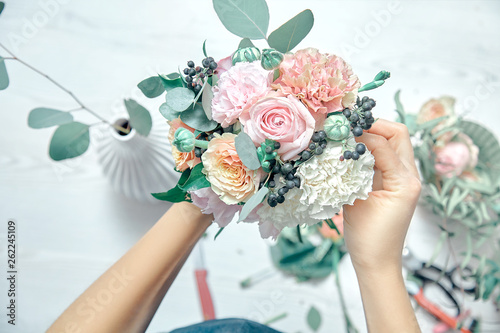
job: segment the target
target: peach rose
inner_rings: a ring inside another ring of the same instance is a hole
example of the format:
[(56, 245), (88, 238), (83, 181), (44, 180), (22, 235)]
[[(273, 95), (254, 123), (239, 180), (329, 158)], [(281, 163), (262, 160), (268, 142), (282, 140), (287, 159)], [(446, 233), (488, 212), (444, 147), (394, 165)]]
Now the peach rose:
[(340, 111), (345, 108), (351, 106), (355, 101), (360, 83), (358, 77), (354, 75), (350, 66), (341, 58), (335, 55), (325, 54), (321, 54), (317, 49), (311, 48), (297, 51), (295, 54), (290, 53), (284, 54), (284, 59), (279, 68), (281, 76), (272, 84), (272, 89), (277, 89), (286, 94), (290, 94), (294, 95), (305, 103), (316, 118), (315, 114), (325, 114), (336, 111)]
[(248, 113), (241, 115), (240, 120), (243, 125), (244, 130), (250, 137), (255, 144), (259, 145), (267, 139), (278, 141), (281, 146), (277, 151), (283, 160), (297, 159), (299, 153), (307, 148), (309, 144), (315, 128), (315, 121), (306, 106), (295, 97), (291, 95), (286, 96), (281, 93), (270, 93), (267, 97), (258, 101), (249, 109)]
[(437, 99), (431, 99), (424, 104), (421, 108), (417, 116), (417, 123), (421, 124), (429, 121), (435, 119), (446, 116), (454, 116), (454, 110), (455, 98), (448, 96), (443, 96)]
[(260, 172), (251, 170), (244, 166), (237, 153), (234, 142), (236, 135), (231, 133), (225, 133), (221, 135), (214, 134), (215, 137), (209, 143), (207, 151), (202, 155), (202, 159), (204, 167), (202, 172), (205, 174), (214, 192), (228, 205), (233, 205), (248, 200), (251, 196), (257, 192), (261, 178)]
[[(185, 171), (186, 169), (191, 168), (191, 169), (196, 165), (201, 162), (200, 158), (199, 158), (194, 155), (194, 150), (188, 153), (184, 152), (180, 152), (176, 147), (172, 145), (172, 155), (177, 169), (181, 172)], [(167, 121), (170, 127), (169, 131), (168, 138), (171, 144), (174, 138), (175, 132), (180, 126), (187, 129), (194, 133), (195, 130), (184, 123), (178, 118), (171, 121)]]

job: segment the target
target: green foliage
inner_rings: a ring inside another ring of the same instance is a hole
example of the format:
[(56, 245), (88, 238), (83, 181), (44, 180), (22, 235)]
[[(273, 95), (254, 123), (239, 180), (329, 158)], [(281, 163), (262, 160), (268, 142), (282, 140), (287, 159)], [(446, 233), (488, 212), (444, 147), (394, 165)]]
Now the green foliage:
[(152, 127), (152, 119), (149, 111), (132, 99), (124, 100), (127, 111), (129, 115), (129, 120), (131, 127), (135, 129), (139, 134), (144, 136), (148, 136)]
[(53, 109), (45, 108), (34, 108), (30, 113), (28, 117), (28, 126), (35, 129), (45, 128), (64, 124), (69, 123), (73, 121), (73, 117), (70, 112), (61, 111)]
[(255, 47), (255, 46), (251, 41), (249, 38), (243, 38), (240, 42), (238, 46), (238, 49), (250, 47)]
[(164, 88), (167, 92), (170, 90), (181, 87), (184, 87), (184, 82), (180, 74), (178, 73), (171, 73), (167, 75), (160, 74), (159, 77), (164, 87)]
[(203, 51), (204, 56), (207, 57), (208, 57), (206, 50), (206, 39), (203, 43), (202, 49)]
[(212, 119), (212, 112), (211, 107), (212, 101), (214, 96), (212, 91), (212, 87), (208, 82), (205, 82), (206, 87), (204, 88), (204, 92), (202, 96), (202, 106), (205, 113), (207, 117), (207, 119)]
[(77, 122), (72, 122), (70, 123), (64, 124), (58, 127), (52, 136), (49, 148), (49, 155), (53, 160), (58, 161), (76, 157), (81, 155), (88, 149), (90, 141), (89, 130), (89, 125)]
[(5, 6), (5, 3), (4, 2), (0, 2), (0, 15), (3, 11)]
[(193, 91), (187, 88), (181, 87), (177, 87), (168, 92), (166, 96), (166, 102), (169, 107), (173, 110), (178, 112), (182, 112), (188, 109), (193, 104), (195, 95)]
[(159, 109), (159, 110), (163, 117), (164, 117), (168, 120), (171, 121), (179, 117), (181, 113), (176, 111), (169, 107), (167, 103), (162, 103)]
[(228, 31), (242, 38), (257, 39), (266, 39), (269, 22), (269, 11), (265, 0), (213, 0), (213, 6), (219, 18)]
[(214, 237), (214, 242), (220, 234), (221, 234), (225, 227), (221, 227), (221, 229), (220, 227), (217, 233), (216, 233)]
[(142, 81), (137, 85), (138, 87), (143, 93), (146, 97), (150, 98), (154, 98), (160, 96), (165, 90), (164, 85), (163, 87), (162, 79), (158, 76), (154, 76), (146, 79)]
[(0, 56), (0, 90), (2, 90), (6, 89), (9, 85), (9, 79), (6, 67), (4, 58)]
[(180, 114), (180, 118), (184, 123), (193, 128), (202, 132), (214, 130), (218, 125), (217, 121), (209, 120), (207, 117), (202, 105), (200, 103), (196, 103), (194, 108), (190, 108)]
[(285, 23), (270, 34), (268, 40), (269, 46), (283, 53), (290, 51), (296, 46), (305, 38), (312, 28), (314, 23), (314, 16), (310, 9), (306, 9)]
[(318, 331), (322, 321), (320, 312), (313, 306), (312, 305), (308, 312), (307, 317), (307, 321), (308, 325), (311, 329), (311, 330), (315, 332)]
[(186, 201), (190, 201), (186, 198), (187, 192), (182, 190), (177, 186), (175, 186), (175, 187), (166, 192), (160, 193), (151, 193), (153, 197), (154, 197), (159, 200), (166, 201), (174, 203)]
[(260, 168), (261, 164), (257, 155), (256, 148), (252, 140), (249, 135), (242, 131), (238, 135), (235, 139), (235, 145), (238, 155), (245, 166), (252, 170), (256, 170)]
[(179, 189), (183, 190), (184, 191), (194, 191), (203, 188), (210, 187), (210, 183), (206, 178), (206, 177), (202, 172), (203, 168), (203, 164), (199, 162), (191, 171), (189, 177), (186, 182), (182, 184), (178, 184)]
[(269, 190), (267, 187), (264, 186), (255, 194), (244, 204), (239, 216), (238, 222), (244, 221), (253, 210), (256, 207), (263, 201), (267, 194), (268, 194)]

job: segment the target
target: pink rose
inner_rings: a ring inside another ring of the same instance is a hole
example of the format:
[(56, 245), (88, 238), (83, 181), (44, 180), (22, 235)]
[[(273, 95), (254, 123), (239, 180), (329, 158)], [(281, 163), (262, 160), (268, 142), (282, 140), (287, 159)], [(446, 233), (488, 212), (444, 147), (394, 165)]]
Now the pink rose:
[(246, 201), (257, 192), (261, 178), (261, 173), (257, 170), (250, 170), (243, 164), (238, 155), (235, 146), (234, 140), (237, 135), (230, 133), (225, 133), (221, 136), (215, 132), (214, 137), (209, 143), (207, 151), (202, 155), (202, 159), (204, 167), (202, 171), (206, 176), (211, 185), (211, 187), (224, 203), (231, 205)]
[(311, 137), (315, 129), (315, 121), (307, 108), (297, 98), (292, 95), (286, 96), (280, 93), (271, 93), (265, 98), (260, 100), (249, 109), (248, 113), (242, 114), (240, 120), (244, 127), (244, 130), (250, 137), (255, 144), (259, 145), (267, 139), (278, 141), (281, 145), (277, 151), (283, 160), (297, 159), (299, 153), (307, 148), (310, 142)]
[(435, 168), (436, 174), (447, 178), (461, 175), (464, 170), (468, 167), (471, 158), (471, 154), (467, 145), (461, 142), (450, 142), (442, 148), (437, 148), (435, 152), (436, 153)]
[(332, 112), (341, 110), (352, 105), (355, 101), (360, 83), (358, 77), (354, 75), (350, 66), (341, 58), (335, 55), (321, 54), (317, 49), (310, 48), (297, 51), (295, 54), (290, 53), (284, 54), (284, 59), (279, 68), (281, 76), (272, 84), (272, 88), (280, 90), (286, 94), (291, 94), (297, 97), (308, 106), (313, 114), (326, 114)]
[(249, 109), (256, 101), (267, 94), (270, 90), (270, 84), (272, 80), (272, 71), (268, 71), (263, 69), (258, 60), (252, 63), (244, 62), (237, 63), (221, 75), (217, 85), (213, 87), (212, 114), (212, 118), (219, 123), (225, 128), (236, 122), (242, 113)]

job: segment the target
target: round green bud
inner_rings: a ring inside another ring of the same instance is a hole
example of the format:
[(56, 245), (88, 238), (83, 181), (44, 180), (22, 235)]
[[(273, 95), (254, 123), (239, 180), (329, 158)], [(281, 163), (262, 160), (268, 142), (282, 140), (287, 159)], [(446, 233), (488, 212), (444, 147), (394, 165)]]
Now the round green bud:
[(233, 65), (239, 62), (251, 62), (262, 59), (261, 58), (261, 53), (259, 49), (255, 47), (248, 47), (244, 48), (241, 48), (236, 51), (233, 55), (232, 57), (232, 61)]
[(276, 68), (280, 65), (284, 58), (284, 55), (280, 52), (274, 49), (264, 49), (262, 53), (261, 64), (264, 69), (268, 70), (272, 70)]
[(348, 119), (343, 115), (331, 115), (325, 120), (324, 127), (324, 131), (326, 132), (327, 136), (330, 140), (337, 141), (341, 141), (347, 138), (350, 134), (350, 123)]
[(190, 152), (194, 149), (195, 145), (195, 138), (194, 133), (193, 133), (187, 129), (182, 127), (181, 127), (176, 130), (172, 144), (181, 152)]

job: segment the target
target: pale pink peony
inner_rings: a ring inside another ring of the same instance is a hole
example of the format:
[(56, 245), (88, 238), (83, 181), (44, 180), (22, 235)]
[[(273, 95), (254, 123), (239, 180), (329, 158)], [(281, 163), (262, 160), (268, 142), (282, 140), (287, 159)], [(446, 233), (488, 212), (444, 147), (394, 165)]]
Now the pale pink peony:
[(235, 214), (240, 212), (243, 206), (235, 204), (233, 205), (228, 205), (224, 203), (214, 191), (209, 187), (190, 192), (192, 201), (196, 206), (200, 208), (203, 214), (214, 214), (214, 220), (220, 227), (224, 227), (228, 225), (232, 220), (234, 218)]
[(218, 61), (217, 63), (217, 67), (216, 71), (218, 76), (220, 77), (223, 73), (227, 71), (233, 66), (232, 63), (232, 55), (234, 54), (231, 54), (231, 55)]
[(219, 123), (225, 128), (236, 122), (242, 113), (249, 109), (256, 101), (267, 94), (270, 90), (270, 84), (272, 80), (272, 71), (268, 71), (263, 69), (259, 61), (251, 62), (241, 62), (237, 63), (221, 75), (217, 85), (213, 87), (214, 96), (212, 102), (212, 118)]
[(450, 142), (442, 148), (437, 148), (435, 152), (436, 153), (435, 168), (436, 174), (442, 176), (449, 178), (449, 177), (461, 175), (464, 170), (466, 169), (470, 162), (471, 157), (471, 153), (467, 145), (461, 142)]
[[(220, 228), (227, 226), (232, 221), (236, 214), (241, 212), (243, 206), (238, 204), (230, 205), (224, 203), (214, 191), (209, 187), (190, 192), (193, 203), (200, 208), (203, 214), (214, 214), (214, 221)], [(251, 212), (243, 222), (256, 222), (259, 218), (255, 211), (261, 206), (259, 205)]]
[(250, 108), (248, 112), (241, 115), (240, 120), (244, 127), (244, 131), (248, 134), (254, 143), (258, 145), (268, 139), (274, 140), (280, 143), (280, 147), (277, 151), (283, 160), (297, 159), (299, 153), (307, 148), (315, 129), (315, 121), (307, 108), (295, 97), (291, 95), (286, 96), (281, 93), (272, 92), (265, 98), (258, 101)]
[(284, 59), (279, 68), (281, 76), (271, 85), (275, 89), (280, 89), (283, 93), (294, 95), (304, 102), (310, 109), (316, 119), (319, 113), (325, 115), (328, 113), (341, 110), (352, 105), (355, 101), (360, 83), (358, 77), (354, 75), (350, 66), (341, 58), (335, 55), (325, 54), (321, 54), (317, 49), (311, 48), (307, 48), (296, 52), (295, 54), (289, 53), (285, 54)]
[(202, 172), (206, 175), (207, 179), (210, 183), (213, 190), (220, 198), (225, 203), (231, 205), (246, 201), (257, 192), (261, 178), (260, 172), (251, 170), (244, 166), (237, 153), (234, 141), (236, 135), (231, 133), (225, 133), (221, 135), (214, 133), (215, 138), (210, 141), (206, 152), (202, 155), (202, 159), (204, 167)]
[[(172, 145), (172, 154), (174, 162), (178, 171), (182, 172), (189, 168), (193, 168), (196, 165), (201, 162), (200, 158), (196, 157), (194, 153), (194, 150), (190, 152), (180, 152), (176, 147)], [(171, 145), (176, 131), (180, 126), (187, 129), (194, 133), (195, 130), (184, 123), (178, 118), (171, 121), (167, 121), (170, 127), (168, 137)]]

